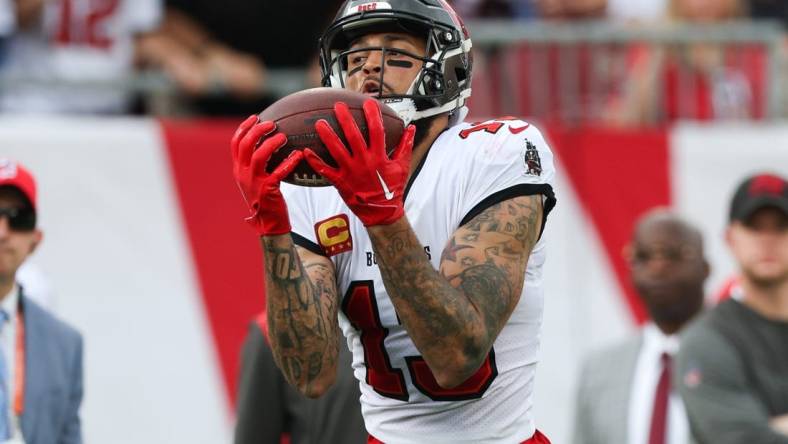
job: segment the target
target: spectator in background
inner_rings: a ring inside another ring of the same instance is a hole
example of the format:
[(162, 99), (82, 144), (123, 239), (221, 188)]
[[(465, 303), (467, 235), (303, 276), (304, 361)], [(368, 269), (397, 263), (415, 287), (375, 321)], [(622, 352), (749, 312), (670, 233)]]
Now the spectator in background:
[(535, 18), (537, 13), (535, 4), (537, 0), (455, 0), (450, 2), (460, 16), (470, 19), (479, 18), (509, 18), (514, 19), (531, 18)]
[[(239, 101), (243, 108), (251, 110), (262, 108), (260, 101), (264, 96), (263, 91), (265, 87), (265, 67), (257, 57), (234, 49), (216, 40), (208, 30), (188, 15), (173, 7), (167, 7), (162, 26), (157, 31), (146, 36), (142, 40), (140, 47), (140, 58), (146, 66), (161, 70), (172, 79), (180, 90), (190, 99), (218, 100), (214, 97), (229, 96), (225, 101)], [(201, 111), (211, 114), (211, 106)]]
[(677, 361), (676, 382), (686, 405), (693, 435), (699, 444), (739, 444), (744, 443), (775, 444), (788, 444), (788, 183), (785, 178), (770, 174), (758, 174), (747, 179), (739, 185), (732, 199), (726, 241), (740, 269), (740, 297), (727, 299), (705, 314), (687, 329)]
[(607, 4), (607, 0), (535, 0), (539, 16), (546, 19), (566, 19), (570, 20), (600, 18), (604, 17)]
[[(707, 120), (716, 119), (741, 119), (758, 118), (763, 115), (764, 95), (762, 82), (765, 63), (764, 54), (748, 47), (731, 49), (723, 46), (709, 43), (694, 43), (675, 48), (637, 46), (630, 53), (629, 72), (622, 91), (610, 102), (607, 112), (607, 121), (620, 125), (636, 125), (681, 119)], [(670, 21), (691, 24), (720, 24), (743, 17), (744, 7), (742, 0), (669, 0)]]
[(608, 0), (455, 0), (451, 2), (460, 16), (471, 18), (512, 18), (516, 19), (529, 18), (564, 19), (573, 19), (596, 18), (604, 15), (605, 8)]
[(784, 0), (748, 0), (750, 16), (754, 19), (767, 19), (776, 20), (782, 23), (782, 25), (788, 30), (788, 3)]
[(679, 348), (678, 332), (702, 309), (704, 298), (704, 282), (709, 274), (709, 266), (705, 258), (701, 234), (697, 229), (675, 215), (664, 210), (656, 210), (638, 220), (631, 243), (625, 250), (629, 265), (631, 278), (653, 321), (644, 326), (637, 335), (607, 349), (589, 356), (584, 363), (578, 391), (574, 444), (604, 444), (619, 443), (642, 444), (676, 444), (689, 442), (689, 428), (684, 407), (678, 395), (671, 390), (670, 378), (671, 360)]
[[(12, 0), (0, 0), (0, 65), (1, 67), (4, 61), (6, 40), (12, 32), (15, 26), (14, 9), (13, 10)], [(2, 86), (0, 85), (0, 90)]]
[[(312, 68), (313, 77), (304, 81), (318, 87), (320, 77), (316, 59), (319, 35), (338, 8), (340, 0), (311, 0), (295, 4), (283, 1), (269, 1), (227, 0), (220, 2), (212, 0), (167, 0), (168, 11), (164, 26), (153, 38), (146, 41), (143, 52), (145, 59), (155, 66), (163, 67), (192, 97), (192, 108), (197, 112), (210, 115), (247, 115), (259, 112), (276, 98), (266, 92), (266, 68)], [(214, 94), (219, 90), (230, 94)]]
[(160, 0), (14, 0), (17, 31), (9, 40), (6, 62), (0, 69), (0, 75), (14, 83), (0, 95), (0, 111), (9, 112), (117, 114), (129, 111), (131, 92), (124, 88), (134, 68), (134, 57), (139, 36), (154, 29), (159, 22), (161, 11)]
[(42, 232), (36, 227), (37, 211), (36, 185), (32, 176), (22, 165), (8, 159), (0, 159), (0, 388), (0, 441), (25, 442), (29, 444), (74, 444), (82, 442), (79, 412), (83, 394), (82, 347), (82, 336), (71, 327), (53, 316), (27, 297), (24, 289), (17, 282), (17, 272), (20, 266), (36, 248), (42, 239)]
[(606, 16), (613, 21), (641, 23), (655, 23), (660, 21), (667, 17), (669, 0), (607, 0)]
[(367, 433), (364, 427), (359, 400), (360, 394), (358, 383), (352, 374), (351, 355), (346, 346), (339, 345), (337, 380), (335, 384), (323, 397), (316, 399), (307, 398), (287, 383), (275, 362), (268, 340), (267, 318), (264, 311), (251, 325), (243, 347), (240, 381), (238, 390), (237, 421), (234, 444), (279, 444), (282, 435), (289, 435), (291, 444), (313, 444), (326, 443), (363, 444), (367, 442)]

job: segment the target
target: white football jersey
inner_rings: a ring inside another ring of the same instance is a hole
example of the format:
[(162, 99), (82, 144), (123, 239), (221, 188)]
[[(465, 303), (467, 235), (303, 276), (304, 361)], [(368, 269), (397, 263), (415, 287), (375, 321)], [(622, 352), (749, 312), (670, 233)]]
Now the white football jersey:
[[(11, 80), (22, 79), (33, 84), (14, 84), (3, 90), (0, 96), (0, 112), (47, 112), (118, 113), (126, 111), (129, 94), (118, 86), (97, 88), (96, 85), (112, 82), (121, 84), (132, 73), (136, 34), (153, 30), (159, 23), (162, 13), (162, 0), (54, 0), (44, 2), (43, 11), (38, 23), (29, 29), (18, 28), (9, 40), (5, 62), (0, 68), (0, 74)], [(57, 82), (87, 82), (87, 88), (59, 84)]]
[[(353, 356), (354, 374), (360, 382), (362, 410), (368, 433), (386, 443), (517, 443), (529, 438), (535, 431), (532, 408), (534, 376), (539, 346), (543, 306), (542, 267), (545, 260), (545, 240), (539, 240), (529, 258), (521, 297), (510, 319), (497, 338), (487, 360), (476, 374), (454, 390), (440, 388), (402, 325), (386, 292), (365, 227), (350, 211), (333, 187), (309, 188), (283, 184), (282, 190), (287, 201), (296, 244), (329, 257), (334, 262), (341, 301), (339, 322)], [(439, 136), (410, 180), (405, 199), (406, 214), (432, 265), (438, 269), (442, 252), (450, 237), (458, 228), (483, 210), (504, 200), (523, 195), (542, 195), (546, 215), (555, 203), (552, 186), (555, 174), (552, 153), (538, 130), (521, 120), (500, 120), (475, 124), (463, 123), (450, 127)]]

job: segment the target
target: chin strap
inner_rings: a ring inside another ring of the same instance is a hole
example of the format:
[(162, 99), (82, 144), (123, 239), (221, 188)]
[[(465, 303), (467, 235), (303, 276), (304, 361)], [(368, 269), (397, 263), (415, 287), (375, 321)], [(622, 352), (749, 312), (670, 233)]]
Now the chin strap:
[(470, 88), (461, 92), (460, 96), (438, 108), (432, 108), (417, 112), (414, 100), (409, 98), (383, 98), (382, 102), (394, 110), (403, 121), (405, 126), (416, 120), (440, 114), (454, 111), (452, 118), (450, 120), (450, 127), (462, 121), (467, 115), (468, 110), (464, 103), (471, 94)]
[(404, 123), (405, 127), (414, 120), (416, 120), (417, 113), (415, 104), (412, 99), (400, 98), (385, 98), (380, 100), (386, 105), (393, 109)]
[(463, 122), (467, 116), (469, 112), (468, 106), (463, 106), (451, 113), (449, 120), (449, 128)]

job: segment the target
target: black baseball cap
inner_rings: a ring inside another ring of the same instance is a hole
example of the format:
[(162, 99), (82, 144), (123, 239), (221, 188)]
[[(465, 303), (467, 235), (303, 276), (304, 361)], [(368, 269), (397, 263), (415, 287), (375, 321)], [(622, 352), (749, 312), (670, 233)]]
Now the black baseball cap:
[(765, 207), (773, 207), (779, 209), (788, 216), (788, 181), (784, 178), (772, 173), (760, 173), (746, 179), (737, 187), (732, 200), (730, 210), (730, 221), (741, 221), (745, 222), (758, 210)]

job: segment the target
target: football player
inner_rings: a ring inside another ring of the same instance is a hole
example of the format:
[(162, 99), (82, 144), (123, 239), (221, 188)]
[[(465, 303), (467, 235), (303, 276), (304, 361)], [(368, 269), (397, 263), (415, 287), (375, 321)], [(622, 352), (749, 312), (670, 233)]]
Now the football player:
[[(296, 152), (269, 174), (265, 167), (271, 154), (286, 142), (286, 135), (276, 131), (274, 122), (258, 122), (254, 115), (241, 125), (232, 142), (235, 177), (251, 210), (248, 220), (260, 236), (264, 253), (268, 319), (274, 355), (287, 380), (308, 396), (320, 396), (334, 381), (340, 329), (352, 351), (354, 372), (360, 383), (362, 410), (370, 442), (405, 443), (549, 443), (534, 425), (533, 393), (543, 307), (542, 269), (545, 259), (544, 224), (555, 203), (553, 155), (536, 127), (512, 117), (475, 123), (464, 122), (472, 72), (471, 41), (460, 19), (444, 0), (348, 0), (323, 36), (320, 45), (325, 86), (362, 92), (374, 98), (363, 105), (370, 136), (365, 140), (344, 103), (337, 103), (334, 112), (347, 141), (347, 147), (325, 121), (316, 122), (316, 130), (338, 164), (332, 168), (311, 151)], [(395, 109), (409, 126), (393, 153), (387, 156), (379, 101)], [(303, 158), (335, 187), (309, 188), (279, 183)]]

